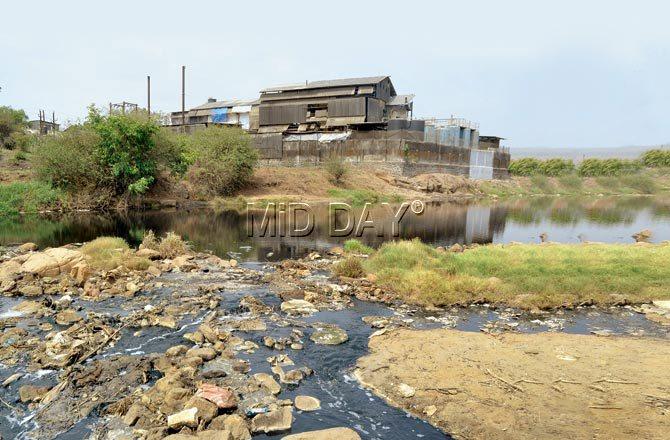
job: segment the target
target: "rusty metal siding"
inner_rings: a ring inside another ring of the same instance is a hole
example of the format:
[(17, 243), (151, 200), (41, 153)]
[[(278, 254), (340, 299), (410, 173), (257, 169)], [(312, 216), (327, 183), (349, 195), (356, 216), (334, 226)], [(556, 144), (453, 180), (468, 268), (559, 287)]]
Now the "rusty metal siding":
[(367, 98), (367, 122), (380, 122), (383, 120), (384, 116), (385, 102), (381, 100), (372, 98)]
[(358, 98), (347, 98), (328, 100), (328, 117), (331, 118), (338, 117), (361, 116), (366, 116), (366, 97), (360, 97)]
[(297, 124), (306, 122), (307, 106), (306, 104), (290, 104), (286, 105), (259, 105), (259, 125), (262, 126), (266, 125)]

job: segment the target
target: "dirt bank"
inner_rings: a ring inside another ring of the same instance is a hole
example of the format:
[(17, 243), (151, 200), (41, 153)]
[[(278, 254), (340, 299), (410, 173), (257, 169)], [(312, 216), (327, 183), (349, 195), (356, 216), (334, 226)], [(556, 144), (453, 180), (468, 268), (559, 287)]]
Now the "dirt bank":
[(497, 438), (517, 439), (554, 438), (595, 439), (628, 438), (662, 439), (670, 432), (670, 377), (667, 373), (667, 361), (670, 357), (670, 345), (667, 340), (589, 336), (551, 333), (530, 334), (506, 334), (498, 336), (442, 329), (426, 331), (398, 330), (372, 338), (369, 345), (371, 353), (358, 361), (356, 375), (360, 381), (390, 402), (426, 420), (458, 438), (474, 439)]

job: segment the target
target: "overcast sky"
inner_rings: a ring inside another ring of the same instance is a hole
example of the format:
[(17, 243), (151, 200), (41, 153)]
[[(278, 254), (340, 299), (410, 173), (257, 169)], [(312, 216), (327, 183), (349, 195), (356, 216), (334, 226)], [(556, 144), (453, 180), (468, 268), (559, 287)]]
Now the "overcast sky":
[(55, 112), (60, 122), (84, 117), (87, 104), (129, 101), (146, 105), (146, 74), (152, 76), (152, 109), (168, 112), (180, 109), (180, 65), (187, 65), (187, 107), (201, 104), (208, 98), (255, 98), (262, 87), (299, 81), (390, 74), (398, 94), (415, 93), (415, 116), (448, 116), (452, 114), (479, 122), (481, 134), (507, 136), (511, 146), (600, 147), (670, 143), (670, 2), (660, 1), (541, 1), (328, 1), (209, 2), (133, 1), (94, 2), (96, 1), (3, 2), (0, 11), (0, 104), (25, 109), (31, 118), (36, 118), (38, 109)]

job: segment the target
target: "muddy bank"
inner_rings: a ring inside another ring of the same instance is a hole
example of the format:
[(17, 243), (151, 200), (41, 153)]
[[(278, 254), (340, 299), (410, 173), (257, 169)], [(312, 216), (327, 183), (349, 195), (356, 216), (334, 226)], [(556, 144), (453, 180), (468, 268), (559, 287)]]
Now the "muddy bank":
[(667, 373), (667, 361), (670, 357), (670, 346), (667, 339), (607, 337), (553, 333), (488, 335), (444, 329), (421, 331), (399, 329), (370, 339), (370, 354), (359, 360), (355, 375), (360, 381), (393, 404), (429, 421), (457, 438), (580, 438), (615, 438), (630, 437), (650, 439), (666, 438), (670, 425), (670, 377)]

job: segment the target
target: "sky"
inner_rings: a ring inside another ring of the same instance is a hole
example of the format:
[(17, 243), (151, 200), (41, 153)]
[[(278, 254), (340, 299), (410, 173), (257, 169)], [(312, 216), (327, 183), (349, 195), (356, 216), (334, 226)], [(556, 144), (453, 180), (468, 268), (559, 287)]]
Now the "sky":
[(670, 143), (670, 1), (566, 0), (555, 2), (505, 0), (489, 1), (312, 1), (214, 2), (132, 1), (96, 2), (90, 1), (4, 2), (0, 9), (0, 104), (24, 109), (33, 120), (41, 108), (61, 122), (82, 120), (90, 103), (106, 108), (109, 102), (130, 101), (146, 106), (146, 75), (152, 75), (152, 110), (167, 112), (181, 109), (181, 65), (187, 68), (186, 107), (197, 106), (211, 97), (219, 99), (255, 99), (262, 88), (273, 85), (327, 79), (390, 74), (398, 94), (415, 93), (414, 114), (418, 117), (463, 117), (480, 123), (480, 134), (506, 137), (508, 146), (590, 148)]

